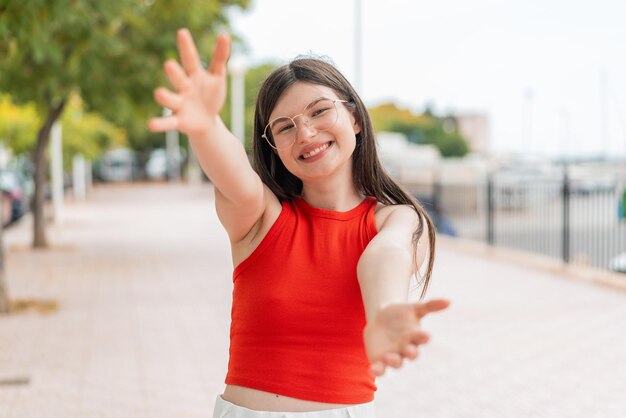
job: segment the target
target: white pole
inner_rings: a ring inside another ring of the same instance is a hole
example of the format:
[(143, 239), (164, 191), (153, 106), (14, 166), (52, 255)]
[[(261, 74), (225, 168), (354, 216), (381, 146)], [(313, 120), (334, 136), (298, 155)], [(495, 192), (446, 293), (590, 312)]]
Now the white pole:
[[(166, 143), (167, 165), (168, 181), (174, 181), (180, 179), (180, 163), (181, 157), (178, 131), (174, 130), (166, 131)], [(163, 112), (163, 116), (170, 116), (172, 112), (169, 108), (164, 108)]]
[(600, 83), (601, 105), (601, 135), (602, 151), (601, 151), (603, 158), (608, 158), (608, 125), (609, 121), (608, 102), (608, 77), (606, 69), (602, 69), (600, 75)]
[(243, 143), (245, 143), (245, 68), (241, 62), (234, 62), (230, 65), (231, 81), (231, 130), (234, 136), (238, 138)]
[(80, 201), (85, 199), (86, 193), (86, 173), (85, 160), (81, 154), (78, 154), (73, 157), (73, 194), (75, 199)]
[(86, 190), (86, 194), (89, 194), (93, 186), (92, 167), (91, 161), (85, 160), (85, 176)]
[(58, 121), (53, 124), (51, 131), (50, 155), (51, 159), (50, 171), (52, 187), (51, 186), (53, 207), (53, 221), (57, 224), (61, 224), (62, 220), (64, 184), (63, 173), (62, 144), (62, 127), (60, 121)]
[(354, 45), (354, 89), (361, 95), (362, 83), (362, 0), (355, 0), (355, 22)]
[(187, 179), (190, 184), (200, 184), (202, 179), (201, 170), (195, 154), (189, 145), (188, 157), (187, 170)]
[(524, 97), (522, 115), (522, 147), (521, 152), (527, 156), (532, 153), (532, 108), (533, 92), (531, 88), (527, 87), (524, 91)]
[(5, 168), (8, 164), (11, 158), (11, 150), (7, 148), (2, 140), (0, 140), (0, 169)]
[(570, 141), (570, 123), (569, 112), (567, 108), (563, 107), (561, 110), (561, 148), (560, 152), (563, 159), (568, 160), (571, 156), (571, 149), (573, 145)]

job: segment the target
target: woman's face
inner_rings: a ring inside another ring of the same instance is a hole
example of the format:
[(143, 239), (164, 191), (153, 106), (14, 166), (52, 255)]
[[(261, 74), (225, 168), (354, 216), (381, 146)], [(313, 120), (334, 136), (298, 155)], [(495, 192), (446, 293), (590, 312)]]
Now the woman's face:
[[(333, 89), (325, 86), (302, 82), (297, 82), (284, 91), (270, 115), (270, 122), (284, 116), (293, 118), (295, 125), (288, 123), (284, 125), (275, 126), (275, 132), (282, 132), (283, 141), (287, 135), (294, 140), (290, 146), (281, 147), (277, 150), (278, 156), (289, 171), (303, 181), (321, 179), (339, 172), (344, 171), (351, 176), (352, 155), (356, 145), (356, 136), (360, 131), (360, 127), (356, 124), (354, 116), (342, 102), (335, 102), (336, 113), (336, 123), (325, 130), (316, 129), (318, 114), (323, 115), (324, 110), (323, 106), (316, 107), (319, 99), (325, 99), (336, 100), (340, 99)], [(332, 101), (322, 100), (321, 104), (332, 105)], [(325, 116), (319, 116), (320, 120)]]

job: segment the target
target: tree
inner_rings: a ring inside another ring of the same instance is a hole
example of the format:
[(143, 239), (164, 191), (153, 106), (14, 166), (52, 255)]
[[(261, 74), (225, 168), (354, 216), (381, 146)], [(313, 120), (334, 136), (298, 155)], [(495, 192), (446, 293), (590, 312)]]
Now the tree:
[(467, 143), (457, 130), (452, 118), (443, 118), (435, 116), (429, 107), (422, 115), (415, 115), (410, 110), (398, 108), (394, 103), (388, 103), (369, 109), (374, 127), (377, 131), (384, 131), (399, 132), (405, 134), (410, 142), (435, 145), (444, 157), (456, 157), (465, 155), (468, 151)]
[(0, 140), (11, 149), (14, 155), (25, 153), (33, 147), (36, 139), (37, 129), (41, 122), (37, 114), (35, 107), (31, 104), (19, 106), (13, 103), (10, 96), (7, 93), (0, 96)]
[(66, 170), (70, 169), (73, 155), (81, 154), (88, 160), (93, 161), (105, 151), (114, 148), (124, 147), (127, 146), (127, 141), (126, 132), (108, 121), (102, 118), (99, 114), (91, 112), (85, 112), (83, 100), (77, 95), (70, 95), (66, 110), (62, 116), (63, 132), (63, 149), (64, 167)]
[[(126, 146), (127, 140), (125, 131), (93, 112), (85, 112), (83, 100), (76, 94), (71, 94), (66, 109), (61, 118), (63, 126), (64, 139), (63, 144), (64, 168), (70, 170), (72, 155), (81, 154), (88, 160), (94, 160), (103, 152), (111, 148)], [(36, 136), (40, 121), (33, 105), (24, 105), (20, 106), (13, 104), (9, 95), (2, 95), (0, 99), (0, 141), (8, 145), (13, 155), (21, 155), (26, 153), (35, 146)]]
[(112, 121), (125, 127), (132, 138), (142, 136), (147, 117), (160, 111), (152, 101), (152, 91), (157, 84), (166, 84), (161, 65), (164, 60), (175, 56), (175, 29), (187, 26), (198, 37), (200, 51), (206, 54), (218, 29), (228, 26), (224, 7), (232, 5), (247, 7), (249, 0), (175, 0), (165, 1), (143, 0), (90, 1), (70, 0), (25, 1), (15, 0), (0, 0), (0, 91), (9, 92), (16, 103), (32, 103), (41, 119), (33, 152), (35, 166), (34, 247), (45, 247), (47, 243), (43, 218), (44, 188), (47, 172), (45, 151), (52, 126), (61, 116), (72, 93), (78, 91), (88, 109), (96, 110)]

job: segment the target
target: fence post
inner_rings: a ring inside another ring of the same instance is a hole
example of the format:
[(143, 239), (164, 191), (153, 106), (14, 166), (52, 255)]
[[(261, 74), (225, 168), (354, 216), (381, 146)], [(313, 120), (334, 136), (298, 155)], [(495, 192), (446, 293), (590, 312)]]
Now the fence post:
[(433, 170), (433, 176), (432, 199), (433, 209), (432, 209), (435, 213), (438, 220), (440, 220), (441, 216), (441, 195), (442, 191), (441, 176), (442, 167), (441, 169), (441, 162), (439, 165), (435, 166)]
[(570, 263), (570, 194), (569, 175), (568, 176), (569, 167), (566, 161), (563, 166), (563, 189), (562, 187), (563, 195), (563, 213), (562, 220), (563, 218), (562, 233), (562, 258), (565, 263)]
[(486, 208), (487, 220), (487, 242), (490, 246), (494, 246), (494, 223), (493, 184), (492, 174), (491, 170), (488, 170), (486, 178), (487, 194), (487, 204)]

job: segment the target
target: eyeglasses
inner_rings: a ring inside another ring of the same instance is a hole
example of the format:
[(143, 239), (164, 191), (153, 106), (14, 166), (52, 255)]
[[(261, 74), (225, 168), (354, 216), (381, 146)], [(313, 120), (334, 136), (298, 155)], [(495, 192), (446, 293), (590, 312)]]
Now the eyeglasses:
[(295, 142), (297, 134), (297, 128), (295, 119), (302, 116), (303, 123), (310, 128), (319, 131), (325, 131), (331, 129), (335, 124), (338, 118), (338, 112), (336, 107), (336, 103), (347, 103), (347, 101), (338, 99), (318, 98), (313, 101), (306, 106), (301, 114), (296, 115), (292, 117), (282, 116), (271, 120), (265, 127), (262, 137), (265, 138), (270, 146), (275, 149), (280, 149), (289, 147)]

